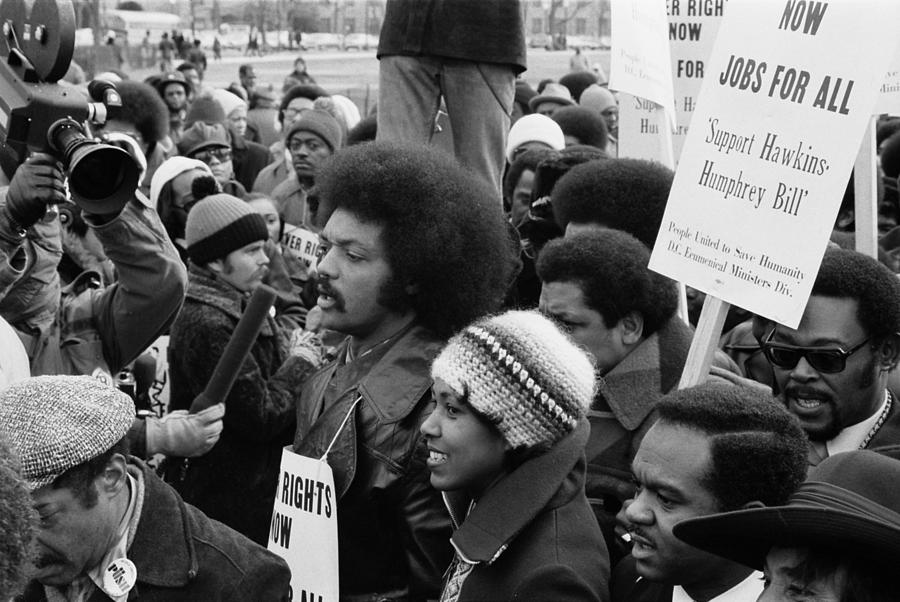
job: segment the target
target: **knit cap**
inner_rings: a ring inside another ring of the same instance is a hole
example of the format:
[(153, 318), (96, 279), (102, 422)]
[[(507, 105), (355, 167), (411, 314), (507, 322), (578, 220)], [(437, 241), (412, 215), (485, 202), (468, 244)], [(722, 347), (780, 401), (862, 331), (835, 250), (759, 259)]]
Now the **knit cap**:
[(227, 132), (224, 125), (220, 123), (216, 123), (212, 124), (203, 122), (197, 122), (184, 131), (181, 140), (177, 143), (177, 147), (181, 155), (189, 157), (193, 153), (208, 147), (230, 148), (230, 144)]
[(511, 448), (530, 448), (541, 445), (552, 445), (574, 429), (592, 402), (595, 382), (594, 370), (591, 360), (547, 318), (534, 311), (512, 311), (477, 321), (452, 338), (433, 363), (431, 377), (443, 380), (479, 414), (495, 426)]
[(185, 238), (188, 256), (194, 264), (202, 266), (210, 262), (224, 257), (234, 251), (254, 242), (268, 240), (268, 233), (264, 218), (253, 210), (247, 203), (231, 195), (220, 193), (206, 197), (193, 206), (188, 215), (185, 231)]
[(565, 146), (565, 138), (561, 128), (557, 123), (547, 116), (538, 114), (530, 114), (522, 117), (515, 122), (509, 131), (506, 149), (506, 155), (508, 162), (513, 163), (515, 149), (528, 142), (540, 142), (555, 150), (562, 150)]
[(581, 95), (579, 102), (580, 106), (593, 110), (600, 115), (605, 109), (616, 106), (618, 104), (614, 95), (606, 88), (596, 84), (592, 84), (585, 89)]
[(160, 193), (165, 184), (172, 180), (182, 173), (192, 170), (197, 169), (203, 170), (207, 175), (213, 175), (209, 167), (201, 161), (180, 156), (174, 156), (161, 163), (151, 178), (150, 187), (150, 200), (153, 207), (158, 207)]
[(216, 100), (210, 96), (205, 95), (197, 98), (192, 102), (186, 115), (184, 125), (185, 129), (190, 128), (195, 122), (203, 122), (209, 124), (220, 124), (225, 122), (226, 116), (225, 112), (221, 104)]
[(20, 456), (23, 476), (32, 491), (51, 483), (66, 471), (104, 453), (127, 434), (135, 417), (134, 404), (128, 395), (93, 377), (58, 375), (33, 377), (10, 385), (0, 390), (0, 429)]
[(330, 114), (323, 110), (314, 109), (303, 112), (301, 116), (292, 122), (285, 135), (285, 140), (289, 140), (294, 133), (301, 131), (307, 131), (317, 135), (325, 141), (329, 146), (333, 152), (341, 148), (344, 136), (344, 132), (339, 122)]
[(608, 136), (605, 122), (601, 115), (587, 108), (578, 106), (563, 107), (554, 112), (551, 118), (558, 124), (565, 135), (575, 137), (581, 144), (603, 149), (607, 146)]
[(213, 99), (218, 102), (226, 116), (240, 106), (247, 107), (247, 102), (240, 97), (224, 89), (214, 89), (211, 94)]

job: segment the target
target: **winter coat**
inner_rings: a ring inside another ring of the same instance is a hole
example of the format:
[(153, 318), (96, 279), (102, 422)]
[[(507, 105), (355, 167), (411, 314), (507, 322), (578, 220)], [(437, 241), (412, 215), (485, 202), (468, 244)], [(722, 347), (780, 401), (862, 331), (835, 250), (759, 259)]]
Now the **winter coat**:
[(462, 491), (444, 494), (456, 528), (451, 540), (460, 558), (475, 565), (464, 579), (458, 598), (459, 602), (519, 600), (532, 602), (597, 601), (609, 599), (610, 564), (607, 549), (584, 492), (585, 467), (584, 446), (588, 437), (589, 426), (583, 419), (574, 432), (561, 440), (544, 454), (528, 459), (488, 489), (466, 516), (470, 500)]
[(378, 57), (394, 55), (427, 55), (476, 62), (510, 64), (517, 74), (526, 70), (526, 50), (521, 7), (519, 0), (388, 0), (377, 53)]
[(53, 374), (82, 374), (111, 377), (139, 355), (169, 327), (181, 307), (187, 280), (185, 269), (156, 212), (143, 194), (137, 193), (116, 218), (101, 224), (87, 214), (84, 218), (101, 243), (107, 256), (115, 265), (118, 281), (106, 287), (61, 287), (57, 266), (62, 252), (59, 220), (39, 222), (29, 229), (26, 238), (14, 236), (6, 217), (0, 217), (0, 314), (16, 329), (30, 359), (32, 375)]
[(445, 342), (423, 327), (413, 324), (393, 339), (345, 365), (347, 340), (338, 348), (338, 358), (307, 380), (297, 407), (297, 431), (293, 451), (308, 457), (321, 458), (347, 415), (353, 413), (328, 455), (338, 495), (340, 590), (342, 595), (382, 594), (386, 601), (408, 595), (411, 601), (437, 597), (441, 577), (451, 558), (449, 517), (437, 491), (431, 487), (425, 462), (427, 454), (419, 427), (426, 417), (431, 396), (430, 364)]
[[(144, 495), (140, 516), (134, 538), (126, 555), (136, 566), (137, 580), (127, 599), (143, 602), (162, 602), (271, 601), (288, 600), (290, 572), (284, 561), (226, 526), (212, 520), (195, 508), (184, 503), (177, 493), (159, 479), (150, 468), (135, 458), (129, 458), (129, 470), (138, 469), (143, 477)], [(23, 598), (22, 602), (46, 602), (44, 587), (36, 582), (31, 582)], [(86, 602), (107, 602), (111, 599), (96, 588)]]
[[(294, 433), (297, 392), (313, 368), (307, 361), (287, 354), (290, 332), (282, 328), (272, 317), (268, 316), (225, 402), (226, 410), (220, 439), (207, 455), (189, 460), (179, 490), (185, 500), (258, 543), (266, 544), (283, 446), (291, 442)], [(172, 328), (169, 346), (169, 366), (171, 382), (171, 408), (188, 409), (193, 400), (205, 387), (241, 316), (249, 297), (215, 277), (208, 270), (191, 265), (189, 286), (184, 308)], [(168, 474), (174, 483), (180, 477), (170, 465)]]
[[(645, 340), (608, 373), (597, 380), (598, 391), (588, 415), (591, 431), (586, 450), (588, 473), (586, 488), (587, 495), (604, 532), (614, 563), (628, 551), (614, 534), (615, 518), (624, 501), (634, 496), (634, 484), (631, 471), (631, 463), (643, 436), (653, 423), (652, 413), (659, 399), (676, 387), (680, 379), (691, 343), (693, 332), (690, 326), (674, 316), (656, 332)], [(725, 377), (728, 372), (736, 376), (740, 374), (739, 369), (722, 352), (717, 352), (713, 363), (712, 374)]]

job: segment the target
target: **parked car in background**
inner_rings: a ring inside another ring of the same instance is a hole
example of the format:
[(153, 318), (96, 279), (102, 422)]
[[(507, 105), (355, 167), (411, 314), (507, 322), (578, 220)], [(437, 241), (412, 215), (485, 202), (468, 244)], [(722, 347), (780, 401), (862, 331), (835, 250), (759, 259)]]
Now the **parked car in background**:
[(342, 48), (342, 35), (331, 33), (303, 33), (302, 40), (303, 45), (312, 50), (336, 49), (338, 50)]
[(604, 48), (600, 38), (591, 36), (569, 35), (566, 38), (566, 46), (570, 49), (578, 48), (592, 50)]
[(528, 38), (527, 43), (530, 48), (543, 48), (547, 50), (550, 50), (552, 46), (552, 40), (550, 35), (545, 33), (537, 33)]
[(371, 34), (354, 33), (344, 35), (344, 50), (374, 50), (377, 48), (379, 41), (379, 37)]

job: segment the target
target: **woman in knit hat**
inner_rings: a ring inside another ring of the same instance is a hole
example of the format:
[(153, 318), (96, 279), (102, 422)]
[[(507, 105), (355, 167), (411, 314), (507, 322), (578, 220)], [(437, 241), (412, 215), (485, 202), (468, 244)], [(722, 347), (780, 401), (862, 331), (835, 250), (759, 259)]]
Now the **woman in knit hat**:
[(490, 600), (608, 600), (609, 555), (584, 493), (585, 464), (584, 449), (589, 429), (584, 415), (593, 397), (594, 371), (590, 360), (552, 322), (535, 312), (515, 311), (477, 321), (452, 338), (432, 366), (435, 409), (421, 428), (429, 450), (428, 465), (433, 486), (442, 491), (455, 528), (451, 541), (457, 554), (445, 578), (441, 601)]

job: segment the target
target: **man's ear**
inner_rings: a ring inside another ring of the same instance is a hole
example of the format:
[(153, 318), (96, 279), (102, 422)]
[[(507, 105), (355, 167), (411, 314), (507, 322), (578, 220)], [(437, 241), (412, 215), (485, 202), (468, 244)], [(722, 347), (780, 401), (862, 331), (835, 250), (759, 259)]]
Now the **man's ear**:
[(127, 460), (124, 455), (117, 453), (112, 455), (103, 472), (97, 478), (97, 485), (100, 492), (109, 497), (114, 497), (127, 488)]
[(641, 313), (636, 311), (630, 311), (621, 318), (617, 326), (620, 331), (620, 335), (624, 344), (629, 345), (635, 345), (641, 342), (643, 338), (643, 317)]
[(890, 371), (896, 367), (900, 358), (900, 333), (892, 333), (884, 339), (879, 348), (880, 360), (880, 364), (885, 371)]

